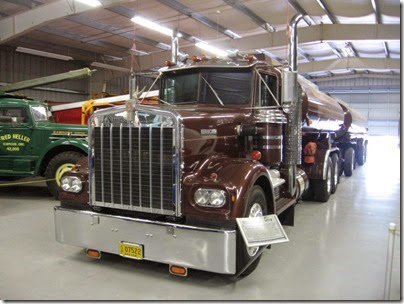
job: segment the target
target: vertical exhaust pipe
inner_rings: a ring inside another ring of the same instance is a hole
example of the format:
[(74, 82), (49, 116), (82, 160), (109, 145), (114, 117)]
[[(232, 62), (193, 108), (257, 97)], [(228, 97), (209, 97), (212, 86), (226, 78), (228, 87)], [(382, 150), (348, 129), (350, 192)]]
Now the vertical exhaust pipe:
[(286, 67), (283, 72), (282, 85), (282, 106), (288, 120), (285, 130), (285, 163), (288, 167), (288, 178), (289, 192), (292, 197), (294, 197), (296, 193), (296, 177), (297, 165), (301, 163), (301, 147), (302, 143), (301, 136), (301, 99), (299, 95), (297, 76), (297, 26), (304, 16), (301, 14), (296, 14), (291, 20), (288, 27), (288, 57), (289, 67)]
[(172, 32), (171, 49), (171, 61), (172, 65), (177, 65), (178, 51), (179, 47), (178, 36), (178, 30), (176, 27)]

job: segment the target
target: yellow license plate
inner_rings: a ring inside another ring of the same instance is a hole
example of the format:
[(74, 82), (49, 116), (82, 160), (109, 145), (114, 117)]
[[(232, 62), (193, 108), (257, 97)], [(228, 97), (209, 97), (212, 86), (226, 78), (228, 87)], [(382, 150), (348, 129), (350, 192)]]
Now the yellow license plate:
[(142, 245), (129, 243), (121, 242), (119, 248), (120, 255), (124, 257), (136, 259), (140, 259), (139, 260), (143, 259), (143, 247)]

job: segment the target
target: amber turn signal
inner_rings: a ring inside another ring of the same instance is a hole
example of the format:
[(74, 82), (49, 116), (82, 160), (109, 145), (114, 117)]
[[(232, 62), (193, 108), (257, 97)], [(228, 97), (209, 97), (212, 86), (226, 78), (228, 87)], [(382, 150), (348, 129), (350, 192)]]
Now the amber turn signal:
[(172, 274), (180, 276), (187, 276), (187, 268), (185, 267), (173, 265), (170, 265), (169, 268), (169, 272)]
[(252, 154), (250, 154), (252, 159), (255, 160), (260, 160), (261, 158), (261, 152), (256, 150), (255, 150), (250, 153)]
[(171, 67), (172, 65), (171, 61), (170, 60), (166, 60), (165, 63), (165, 64), (167, 67)]
[(100, 259), (101, 257), (101, 252), (97, 250), (89, 249), (87, 249), (86, 252), (87, 256), (93, 258)]

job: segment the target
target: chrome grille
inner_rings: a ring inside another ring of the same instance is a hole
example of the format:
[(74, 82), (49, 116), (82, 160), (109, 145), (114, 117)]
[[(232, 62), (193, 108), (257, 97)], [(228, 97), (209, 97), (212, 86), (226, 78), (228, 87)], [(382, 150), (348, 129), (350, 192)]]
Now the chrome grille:
[(115, 115), (107, 115), (96, 118), (91, 131), (92, 145), (92, 166), (90, 170), (90, 177), (92, 181), (92, 199), (91, 204), (101, 206), (152, 213), (175, 215), (179, 215), (178, 187), (178, 151), (177, 130), (174, 123), (166, 116), (154, 114), (150, 113), (136, 112), (136, 121), (130, 123)]

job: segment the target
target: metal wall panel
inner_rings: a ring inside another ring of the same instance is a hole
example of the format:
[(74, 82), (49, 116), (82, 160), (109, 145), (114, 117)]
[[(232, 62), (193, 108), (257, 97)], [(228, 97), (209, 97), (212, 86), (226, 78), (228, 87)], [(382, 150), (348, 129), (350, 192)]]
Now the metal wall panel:
[[(82, 68), (86, 66), (77, 63), (48, 58), (26, 54), (15, 52), (13, 48), (2, 46), (0, 48), (0, 83), (11, 83), (52, 75)], [(42, 87), (61, 89), (74, 91), (78, 93), (57, 92), (32, 89), (27, 89), (14, 92), (17, 94), (22, 94), (40, 101), (48, 100), (55, 101), (69, 101), (73, 102), (88, 99), (88, 88), (89, 78), (83, 79), (70, 80), (52, 84), (45, 85)]]
[(397, 136), (398, 132), (400, 116), (400, 80), (388, 78), (357, 78), (355, 79), (336, 80), (324, 81), (318, 83), (320, 90), (327, 92), (336, 97), (348, 103), (354, 109), (358, 111), (368, 118), (369, 135), (384, 135)]

